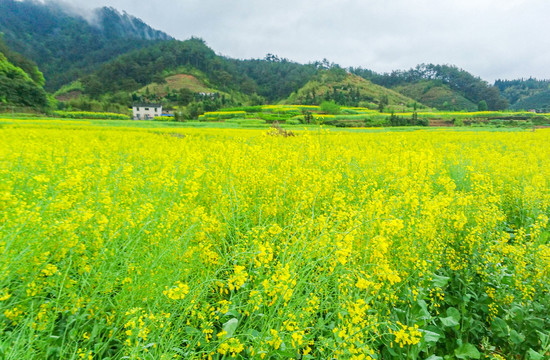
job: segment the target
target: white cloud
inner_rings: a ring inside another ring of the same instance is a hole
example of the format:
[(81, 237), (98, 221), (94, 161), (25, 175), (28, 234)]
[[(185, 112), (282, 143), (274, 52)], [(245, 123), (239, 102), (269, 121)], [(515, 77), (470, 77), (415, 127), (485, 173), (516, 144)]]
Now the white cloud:
[(72, 5), (88, 9), (99, 6), (112, 6), (140, 18), (150, 25), (182, 40), (194, 36), (202, 37), (216, 52), (235, 58), (261, 58), (270, 52), (303, 63), (326, 58), (343, 66), (360, 66), (377, 71), (387, 71), (410, 68), (422, 62), (454, 64), (490, 81), (499, 78), (513, 78), (535, 76), (541, 78), (550, 78), (550, 38), (546, 36), (547, 19), (550, 14), (550, 2), (543, 0), (474, 0), (452, 1), (430, 0), (330, 0), (280, 0), (274, 3), (255, 0), (191, 0), (169, 1), (116, 0), (108, 2), (101, 0), (64, 0)]

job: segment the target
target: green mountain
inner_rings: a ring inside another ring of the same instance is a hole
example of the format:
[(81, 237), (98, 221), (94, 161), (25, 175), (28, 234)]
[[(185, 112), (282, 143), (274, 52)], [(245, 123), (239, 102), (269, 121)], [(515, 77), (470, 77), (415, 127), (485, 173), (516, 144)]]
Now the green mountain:
[[(489, 85), (487, 82), (458, 67), (449, 65), (421, 64), (414, 68), (406, 71), (398, 70), (389, 73), (379, 74), (367, 69), (357, 68), (351, 69), (352, 73), (363, 77), (379, 85), (397, 90), (399, 86), (415, 84), (428, 81), (433, 82), (433, 86), (444, 84), (457, 95), (451, 95), (448, 90), (440, 93), (450, 100), (455, 99), (455, 104), (463, 103), (465, 107), (464, 110), (468, 109), (468, 103), (470, 102), (477, 105), (486, 104), (489, 110), (505, 110), (508, 106), (508, 101), (501, 95), (498, 87)], [(420, 96), (414, 100), (421, 101), (422, 92), (413, 90), (409, 92), (411, 95)], [(435, 103), (443, 102), (441, 100), (433, 99)], [(469, 102), (462, 102), (462, 98), (466, 99)], [(407, 91), (406, 87), (400, 89)]]
[(44, 78), (34, 63), (21, 55), (10, 50), (5, 44), (0, 37), (0, 109), (4, 110), (17, 107), (33, 108), (37, 110), (43, 110), (48, 104), (47, 94), (42, 87), (44, 83)]
[(269, 54), (263, 59), (240, 60), (219, 56), (200, 39), (194, 38), (184, 41), (173, 40), (169, 35), (153, 29), (137, 18), (108, 7), (100, 8), (82, 16), (61, 3), (26, 0), (0, 0), (0, 30), (7, 46), (15, 51), (4, 50), (5, 62), (22, 69), (38, 88), (55, 92), (61, 107), (88, 110), (125, 112), (132, 103), (138, 101), (160, 101), (169, 106), (189, 106), (197, 108), (193, 113), (243, 104), (283, 103), (316, 104), (329, 100), (344, 106), (359, 106), (396, 111), (426, 106), (444, 110), (475, 110), (486, 107), (490, 110), (503, 110), (510, 104), (512, 109), (549, 109), (549, 81), (528, 80), (514, 81), (499, 80), (493, 86), (466, 71), (450, 65), (422, 64), (413, 69), (382, 74), (363, 68), (344, 69), (327, 61), (301, 64)]
[(296, 63), (284, 58), (280, 58), (272, 54), (267, 54), (264, 59), (239, 60), (231, 60), (232, 63), (236, 70), (244, 74), (255, 82), (255, 90), (259, 96), (265, 98), (267, 102), (273, 103), (285, 99), (293, 93), (302, 87), (316, 75), (319, 70), (323, 68), (320, 62), (305, 64)]
[(259, 104), (283, 100), (308, 82), (319, 71), (316, 64), (303, 65), (283, 59), (279, 59), (271, 55), (261, 60), (237, 60), (219, 56), (200, 39), (192, 38), (185, 41), (166, 41), (153, 44), (141, 49), (132, 51), (99, 66), (98, 69), (80, 78), (78, 82), (62, 88), (56, 94), (57, 98), (64, 101), (80, 96), (89, 97), (90, 99), (115, 101), (123, 103), (127, 106), (136, 101), (159, 101), (169, 105), (185, 106), (192, 102), (202, 102), (206, 111), (214, 110), (218, 108), (246, 104)]
[(83, 93), (97, 99), (107, 93), (115, 93), (119, 92), (132, 93), (148, 86), (152, 89), (167, 83), (167, 78), (179, 74), (187, 74), (200, 78), (204, 87), (226, 92), (239, 92), (249, 95), (255, 94), (256, 86), (253, 80), (237, 70), (228, 59), (217, 55), (201, 39), (194, 38), (184, 41), (166, 41), (154, 44), (139, 50), (132, 51), (102, 65), (95, 71), (82, 77), (80, 81), (83, 86)]
[(402, 111), (408, 108), (421, 107), (425, 107), (413, 99), (397, 92), (374, 83), (359, 76), (349, 73), (345, 70), (337, 66), (334, 66), (329, 69), (319, 71), (310, 81), (297, 91), (290, 95), (284, 103), (291, 104), (318, 105), (325, 101), (333, 101), (338, 104), (348, 106), (356, 106), (367, 107), (375, 109), (380, 108), (386, 108), (386, 110)]
[(532, 78), (527, 79), (507, 80), (497, 80), (494, 85), (499, 88), (504, 97), (509, 101), (511, 109), (518, 110), (533, 110), (545, 112), (550, 112), (550, 80), (539, 80)]
[(414, 99), (427, 106), (441, 110), (450, 111), (459, 111), (461, 110), (474, 111), (478, 110), (478, 105), (467, 99), (457, 91), (453, 91), (450, 86), (435, 80), (425, 80), (414, 83), (397, 85), (392, 89), (404, 95)]
[(172, 39), (167, 34), (153, 29), (140, 20), (125, 13), (120, 13), (114, 9), (105, 7), (94, 11), (87, 15), (88, 20), (57, 3), (32, 1), (0, 0), (0, 32), (4, 33), (4, 40), (10, 48), (37, 63), (44, 73), (47, 90), (54, 90), (85, 74), (97, 69), (99, 65), (129, 51), (141, 48), (154, 42)]

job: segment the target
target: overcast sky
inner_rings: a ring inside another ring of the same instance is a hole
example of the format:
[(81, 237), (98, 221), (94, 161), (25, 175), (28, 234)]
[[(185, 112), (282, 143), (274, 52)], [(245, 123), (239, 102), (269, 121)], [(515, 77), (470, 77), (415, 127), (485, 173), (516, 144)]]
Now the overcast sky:
[(104, 6), (110, 6), (140, 18), (149, 25), (181, 40), (194, 36), (201, 37), (217, 53), (235, 58), (264, 58), (267, 52), (302, 63), (325, 59), (345, 67), (359, 66), (381, 72), (387, 72), (397, 69), (408, 69), (422, 63), (454, 64), (490, 82), (499, 78), (511, 79), (525, 77), (550, 78), (550, 0), (388, 0), (284, 0), (272, 1), (250, 0), (117, 0), (112, 1), (94, 0), (64, 0), (83, 9)]

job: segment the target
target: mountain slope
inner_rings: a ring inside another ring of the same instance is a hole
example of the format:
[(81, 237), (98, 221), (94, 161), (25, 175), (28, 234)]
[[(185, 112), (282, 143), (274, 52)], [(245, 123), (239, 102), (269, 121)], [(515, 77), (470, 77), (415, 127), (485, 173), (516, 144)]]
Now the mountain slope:
[(232, 60), (237, 70), (252, 79), (256, 84), (256, 90), (258, 94), (263, 97), (269, 102), (277, 102), (288, 97), (292, 93), (302, 87), (316, 75), (319, 69), (316, 64), (301, 64), (269, 54), (263, 59), (239, 60)]
[(507, 80), (497, 80), (494, 85), (499, 88), (504, 97), (510, 102), (510, 109), (522, 109), (527, 110), (532, 109), (546, 112), (550, 111), (550, 80), (539, 80), (531, 78), (527, 79)]
[(510, 106), (511, 109), (516, 110), (534, 110), (542, 112), (550, 112), (550, 90), (546, 90), (540, 91), (532, 95), (523, 98)]
[(162, 84), (167, 76), (197, 70), (205, 74), (209, 86), (228, 91), (235, 90), (250, 94), (255, 92), (255, 83), (244, 74), (236, 70), (228, 60), (218, 55), (200, 39), (193, 38), (185, 41), (167, 41), (159, 43), (122, 55), (111, 61), (100, 66), (97, 70), (81, 79), (84, 86), (84, 92), (92, 97), (96, 97), (107, 92), (128, 91), (135, 91), (154, 82)]
[(453, 91), (449, 86), (437, 81), (430, 81), (426, 80), (415, 83), (398, 85), (392, 89), (404, 95), (414, 99), (427, 106), (441, 110), (452, 111), (459, 111), (461, 110), (474, 111), (478, 110), (478, 106), (466, 98), (456, 91)]
[(333, 101), (341, 105), (352, 106), (362, 106), (376, 108), (382, 105), (414, 107), (416, 103), (421, 106), (418, 102), (393, 90), (375, 84), (354, 74), (350, 74), (337, 66), (328, 70), (323, 70), (303, 87), (296, 92), (289, 96), (285, 103), (290, 104), (303, 104), (318, 105), (324, 101)]
[(397, 70), (390, 73), (378, 74), (370, 70), (359, 68), (351, 69), (352, 73), (363, 77), (377, 84), (390, 88), (394, 88), (401, 85), (407, 85), (414, 84), (425, 81), (436, 81), (432, 84), (442, 84), (446, 85), (454, 92), (474, 104), (478, 104), (483, 101), (488, 105), (489, 110), (502, 110), (508, 108), (508, 103), (506, 99), (502, 97), (498, 87), (492, 86), (485, 81), (460, 68), (450, 65), (421, 64), (414, 68), (406, 71)]
[(0, 109), (19, 107), (30, 107), (39, 110), (43, 109), (48, 105), (48, 101), (46, 93), (42, 87), (44, 79), (34, 64), (20, 55), (8, 49), (3, 43), (0, 37)]
[(111, 8), (100, 8), (89, 14), (90, 22), (51, 1), (46, 4), (34, 1), (0, 0), (0, 32), (4, 32), (4, 40), (11, 48), (37, 63), (44, 73), (47, 89), (53, 90), (96, 68), (101, 64), (131, 50), (141, 48), (154, 41), (172, 39), (167, 34), (154, 30), (140, 20), (125, 13), (121, 14)]

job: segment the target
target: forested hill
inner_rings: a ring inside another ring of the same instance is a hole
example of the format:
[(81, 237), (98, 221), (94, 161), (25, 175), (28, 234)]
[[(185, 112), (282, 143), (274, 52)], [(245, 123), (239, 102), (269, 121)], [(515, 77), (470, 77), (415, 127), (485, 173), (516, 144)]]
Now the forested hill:
[[(168, 35), (152, 28), (137, 18), (108, 7), (101, 8), (84, 15), (52, 1), (42, 2), (31, 0), (0, 0), (0, 31), (8, 48), (37, 63), (45, 78), (44, 88), (53, 93), (63, 102), (84, 97), (85, 103), (98, 102), (104, 108), (113, 104), (124, 110), (133, 102), (147, 99), (164, 102), (168, 105), (186, 105), (192, 101), (209, 102), (213, 97), (198, 99), (203, 94), (215, 94), (216, 104), (206, 104), (203, 109), (230, 106), (234, 103), (252, 104), (297, 101), (303, 103), (316, 103), (323, 100), (335, 101), (341, 105), (366, 104), (371, 107), (382, 108), (386, 105), (424, 105), (442, 110), (505, 110), (510, 102), (512, 109), (548, 109), (550, 94), (548, 82), (535, 80), (520, 83), (499, 81), (495, 87), (466, 71), (450, 65), (422, 64), (413, 69), (382, 74), (363, 68), (344, 69), (325, 60), (302, 64), (269, 54), (263, 59), (239, 60), (218, 55), (200, 39), (194, 38), (184, 41), (176, 41)], [(19, 67), (34, 79), (40, 71), (33, 74), (32, 66), (22, 63)], [(326, 75), (342, 73), (342, 80), (327, 79)], [(344, 74), (349, 72), (370, 81), (366, 82)], [(68, 107), (78, 108), (78, 104), (74, 103)]]
[(171, 39), (169, 35), (153, 29), (140, 20), (125, 13), (121, 14), (113, 8), (101, 8), (85, 16), (88, 20), (53, 2), (42, 3), (35, 1), (0, 0), (0, 32), (4, 33), (4, 40), (10, 48), (37, 63), (46, 78), (46, 89), (53, 90), (99, 67), (99, 65), (129, 51), (147, 46), (150, 42)]
[(516, 110), (535, 110), (543, 112), (550, 112), (550, 80), (540, 80), (532, 78), (527, 79), (507, 80), (498, 80), (494, 83), (500, 90), (503, 95), (510, 103), (510, 108)]
[[(397, 71), (390, 74), (380, 74), (364, 69), (344, 69), (327, 61), (301, 64), (269, 54), (263, 59), (242, 60), (232, 59), (218, 55), (200, 39), (192, 38), (185, 41), (166, 41), (130, 52), (104, 64), (91, 74), (81, 77), (78, 87), (67, 87), (68, 91), (79, 90), (85, 95), (98, 100), (109, 94), (134, 93), (133, 101), (146, 99), (186, 106), (197, 86), (210, 92), (218, 92), (233, 95), (225, 98), (247, 103), (263, 103), (292, 102), (306, 104), (330, 100), (346, 106), (364, 105), (375, 108), (382, 108), (386, 105), (403, 104), (412, 108), (424, 105), (442, 110), (464, 110), (505, 109), (508, 103), (500, 95), (499, 89), (465, 71), (452, 66), (423, 65), (409, 71)], [(186, 87), (180, 80), (190, 80), (190, 75), (195, 85)], [(345, 76), (349, 72), (371, 81), (359, 81), (359, 77)], [(228, 106), (226, 101), (207, 108)]]
[(286, 98), (304, 85), (316, 74), (318, 69), (316, 64), (305, 65), (278, 58), (271, 55), (262, 60), (235, 60), (218, 55), (200, 39), (192, 38), (185, 41), (167, 41), (125, 54), (103, 65), (96, 71), (81, 78), (84, 94), (97, 98), (106, 93), (131, 92), (150, 84), (163, 84), (166, 78), (178, 74), (190, 74), (200, 77), (205, 86), (227, 93), (237, 93), (255, 97), (258, 102), (276, 102)]
[[(390, 73), (379, 74), (367, 69), (357, 68), (351, 69), (352, 73), (356, 74), (384, 87), (393, 88), (409, 96), (418, 96), (417, 101), (423, 101), (427, 105), (437, 107), (443, 110), (459, 110), (473, 106), (472, 104), (479, 106), (481, 111), (485, 106), (490, 110), (500, 110), (508, 108), (508, 102), (500, 93), (499, 88), (490, 84), (466, 71), (455, 66), (446, 65), (420, 64), (416, 68), (405, 71), (397, 70)], [(434, 86), (440, 87), (440, 95), (434, 97), (435, 102), (428, 101), (429, 97), (421, 97)], [(441, 96), (448, 96), (450, 101), (448, 109), (443, 106), (437, 106)], [(416, 89), (410, 89), (407, 85), (414, 85), (422, 82), (425, 85), (420, 92)], [(464, 104), (453, 109), (452, 106), (458, 103)], [(449, 90), (457, 94), (452, 95)]]
[(374, 84), (370, 81), (356, 75), (348, 73), (346, 70), (336, 65), (333, 65), (326, 69), (319, 69), (318, 73), (304, 86), (287, 99), (286, 104), (320, 105), (324, 101), (332, 101), (337, 104), (346, 106), (375, 108), (381, 111), (390, 110), (403, 111), (407, 109), (423, 108), (424, 106), (413, 99), (405, 96), (397, 92), (379, 85)]
[(48, 104), (47, 94), (42, 87), (44, 83), (44, 77), (35, 64), (21, 55), (9, 49), (2, 40), (0, 35), (0, 110), (6, 110), (24, 107), (43, 111)]

